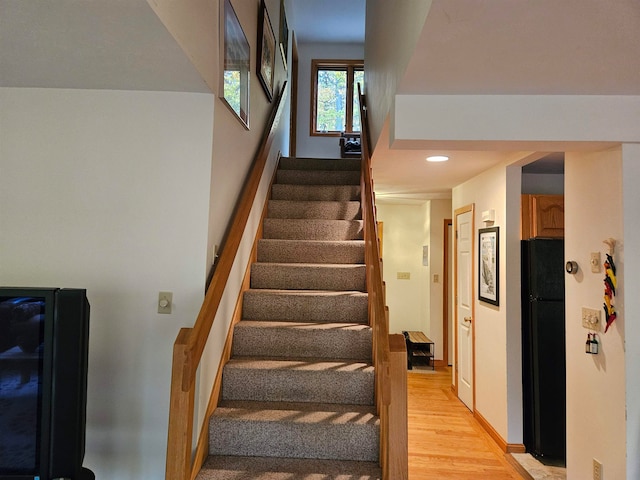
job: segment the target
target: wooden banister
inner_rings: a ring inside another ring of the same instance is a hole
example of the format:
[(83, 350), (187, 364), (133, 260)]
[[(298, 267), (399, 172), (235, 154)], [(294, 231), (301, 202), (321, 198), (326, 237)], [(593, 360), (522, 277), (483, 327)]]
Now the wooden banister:
[(403, 337), (397, 335), (389, 336), (388, 310), (385, 303), (385, 288), (383, 283), (381, 254), (376, 220), (375, 199), (371, 169), (371, 147), (365, 97), (358, 83), (358, 90), (360, 103), (362, 160), (361, 185), (362, 212), (364, 223), (365, 255), (367, 289), (369, 296), (369, 321), (373, 331), (373, 357), (376, 375), (375, 397), (378, 414), (380, 418), (380, 463), (384, 480), (406, 480), (408, 476), (407, 427), (406, 356), (406, 348)]
[(174, 344), (172, 369), (171, 392), (165, 479), (170, 480), (189, 480), (191, 471), (192, 445), (194, 414), (195, 384), (196, 373), (217, 312), (249, 218), (284, 106), (287, 91), (285, 82), (277, 98), (269, 118), (266, 129), (239, 199), (214, 272), (202, 306), (193, 328), (182, 328)]

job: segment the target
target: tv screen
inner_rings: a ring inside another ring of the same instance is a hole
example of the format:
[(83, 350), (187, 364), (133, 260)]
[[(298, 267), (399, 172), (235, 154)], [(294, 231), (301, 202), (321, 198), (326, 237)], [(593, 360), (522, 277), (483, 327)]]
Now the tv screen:
[(0, 430), (2, 437), (0, 444), (0, 472), (25, 475), (37, 475), (40, 467), (40, 431), (42, 424), (44, 326), (45, 322), (47, 297), (19, 296), (17, 297), (0, 297)]
[(89, 308), (85, 290), (75, 289), (28, 288), (0, 287), (0, 480), (47, 480), (59, 478), (79, 480), (95, 478), (91, 471), (82, 467), (85, 443), (86, 397), (88, 362)]

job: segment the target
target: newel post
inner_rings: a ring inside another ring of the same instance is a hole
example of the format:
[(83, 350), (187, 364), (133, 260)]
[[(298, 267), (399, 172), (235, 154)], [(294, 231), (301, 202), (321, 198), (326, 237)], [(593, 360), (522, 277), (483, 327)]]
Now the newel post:
[(165, 478), (169, 480), (188, 480), (191, 470), (191, 462), (195, 390), (192, 386), (187, 392), (183, 390), (185, 363), (189, 361), (188, 350), (188, 340), (192, 329), (182, 327), (174, 344), (170, 402), (170, 407)]
[(389, 407), (389, 436), (388, 440), (389, 454), (388, 461), (389, 479), (398, 480), (408, 480), (408, 418), (407, 395), (407, 356), (404, 335), (394, 334), (389, 336), (390, 354), (390, 369), (391, 397)]

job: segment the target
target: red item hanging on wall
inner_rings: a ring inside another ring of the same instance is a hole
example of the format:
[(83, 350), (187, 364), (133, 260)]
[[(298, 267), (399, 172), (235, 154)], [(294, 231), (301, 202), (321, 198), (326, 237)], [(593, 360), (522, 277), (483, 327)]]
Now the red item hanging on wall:
[(616, 268), (611, 255), (606, 253), (606, 259), (604, 263), (605, 273), (604, 283), (605, 287), (604, 292), (604, 308), (606, 325), (605, 332), (606, 333), (608, 329), (615, 320), (617, 316), (614, 305), (612, 304), (613, 298), (616, 293), (617, 282), (616, 275)]

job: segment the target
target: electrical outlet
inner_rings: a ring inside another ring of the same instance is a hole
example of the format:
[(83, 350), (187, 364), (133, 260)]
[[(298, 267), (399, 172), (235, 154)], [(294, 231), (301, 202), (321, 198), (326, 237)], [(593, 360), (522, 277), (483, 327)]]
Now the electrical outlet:
[(595, 331), (600, 331), (601, 317), (601, 312), (602, 311), (585, 307), (582, 307), (582, 314), (581, 318), (583, 327)]
[(402, 280), (410, 280), (410, 272), (397, 272), (397, 279)]
[(594, 458), (593, 461), (593, 480), (603, 480), (603, 473), (602, 468), (603, 468), (602, 464), (598, 460)]

